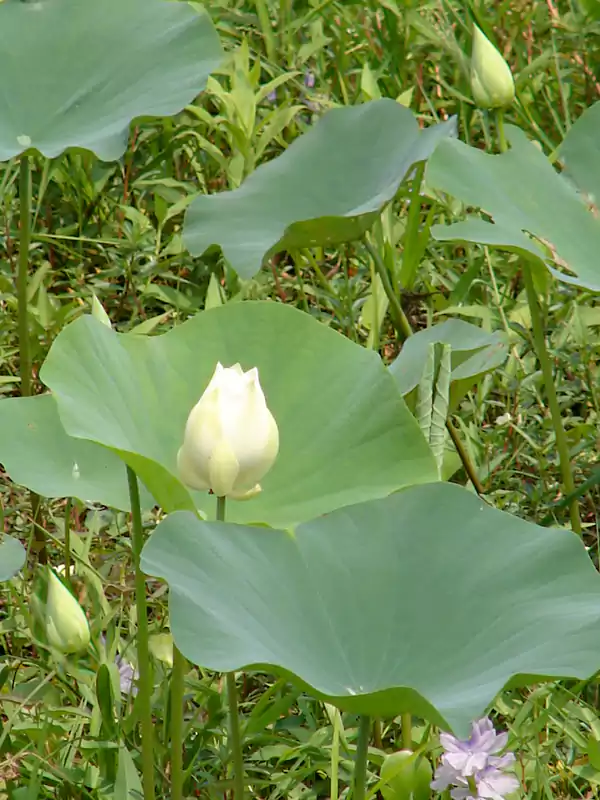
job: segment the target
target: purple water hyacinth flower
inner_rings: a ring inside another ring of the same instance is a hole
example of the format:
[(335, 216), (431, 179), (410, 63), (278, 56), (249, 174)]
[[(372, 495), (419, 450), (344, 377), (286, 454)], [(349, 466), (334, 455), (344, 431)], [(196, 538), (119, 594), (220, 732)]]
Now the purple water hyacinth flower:
[(520, 784), (516, 776), (505, 773), (501, 770), (492, 766), (488, 766), (473, 777), (474, 788), (463, 784), (464, 788), (452, 788), (451, 793), (452, 800), (502, 800), (520, 788)]
[(466, 777), (473, 775), (476, 771), (484, 768), (488, 762), (490, 756), (503, 750), (506, 746), (508, 739), (508, 733), (496, 734), (493, 724), (487, 717), (473, 723), (471, 735), (467, 740), (460, 740), (450, 734), (444, 733), (440, 735), (440, 741), (445, 751), (444, 762)]
[(129, 662), (123, 659), (121, 655), (117, 654), (115, 658), (115, 663), (119, 673), (120, 689), (123, 694), (128, 695), (136, 696), (138, 692), (136, 684), (138, 677), (138, 673)]
[(272, 103), (276, 102), (277, 98), (277, 93), (275, 88), (274, 90), (273, 90), (267, 94), (266, 99), (271, 103)]
[[(123, 694), (128, 695), (136, 696), (138, 692), (136, 684), (139, 677), (139, 674), (130, 663), (123, 658), (123, 656), (117, 653), (115, 656), (114, 662), (117, 667), (119, 674), (120, 689)], [(104, 634), (100, 634), (100, 642), (106, 647), (106, 638)]]
[(453, 800), (502, 800), (521, 786), (516, 776), (503, 772), (515, 762), (515, 754), (509, 753), (498, 755), (506, 746), (508, 739), (508, 733), (497, 734), (491, 721), (487, 717), (473, 722), (470, 737), (465, 740), (458, 739), (450, 734), (444, 733), (440, 735), (440, 741), (444, 749), (440, 764), (431, 785), (434, 790), (442, 791), (450, 787)]
[(310, 89), (314, 88), (316, 80), (314, 72), (307, 71), (304, 76), (304, 84), (306, 88)]

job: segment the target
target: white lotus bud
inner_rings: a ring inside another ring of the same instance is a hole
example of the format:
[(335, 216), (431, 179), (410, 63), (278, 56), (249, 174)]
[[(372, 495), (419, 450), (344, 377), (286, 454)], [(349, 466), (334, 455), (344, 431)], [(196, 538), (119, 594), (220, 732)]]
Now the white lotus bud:
[(506, 108), (513, 102), (515, 94), (514, 80), (510, 68), (500, 53), (479, 28), (474, 24), (473, 29), (473, 44), (471, 62), (471, 86), (473, 97), (478, 107), (486, 109)]
[(49, 569), (46, 606), (45, 629), (48, 645), (65, 654), (82, 652), (88, 647), (90, 640), (90, 633), (87, 619), (79, 603), (69, 590), (56, 575), (53, 570)]
[(254, 368), (245, 373), (239, 364), (225, 369), (219, 362), (207, 388), (189, 416), (186, 425), (183, 444), (178, 453), (178, 468), (182, 481), (191, 488), (198, 490), (211, 490), (217, 496), (242, 497), (260, 490), (258, 483), (271, 468), (277, 456), (279, 444), (278, 427), (268, 407), (259, 382), (258, 370)]

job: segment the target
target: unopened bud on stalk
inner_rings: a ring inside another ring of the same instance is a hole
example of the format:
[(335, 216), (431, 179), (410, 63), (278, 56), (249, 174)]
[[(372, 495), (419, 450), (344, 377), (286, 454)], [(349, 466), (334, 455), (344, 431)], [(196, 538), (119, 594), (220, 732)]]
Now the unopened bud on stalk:
[(216, 496), (230, 496), (239, 499), (256, 494), (260, 489), (258, 483), (272, 467), (278, 452), (279, 441), (277, 424), (267, 406), (259, 381), (258, 370), (254, 368), (244, 373), (239, 363), (228, 369), (218, 363), (209, 385), (188, 417), (183, 444), (178, 453), (178, 466), (181, 480), (193, 490), (211, 490)]
[(77, 653), (86, 650), (90, 641), (90, 632), (86, 617), (80, 605), (72, 594), (63, 584), (53, 571), (49, 569), (46, 607), (45, 628), (48, 645), (65, 654)]
[(471, 64), (471, 86), (474, 102), (482, 109), (498, 109), (508, 107), (514, 101), (515, 90), (513, 77), (509, 67), (502, 55), (478, 27), (473, 25), (473, 42)]

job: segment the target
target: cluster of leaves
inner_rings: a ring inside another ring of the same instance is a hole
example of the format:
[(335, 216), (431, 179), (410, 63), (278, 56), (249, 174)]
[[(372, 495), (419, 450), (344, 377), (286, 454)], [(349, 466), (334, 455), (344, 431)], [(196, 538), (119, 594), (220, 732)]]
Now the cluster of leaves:
[[(174, 118), (137, 123), (122, 159), (115, 150), (93, 148), (106, 162), (78, 149), (59, 156), (60, 118), (54, 128), (47, 89), (40, 84), (38, 140), (32, 127), (29, 143), (50, 158), (32, 155), (35, 240), (28, 291), (34, 363), (40, 365), (57, 334), (98, 296), (119, 331), (159, 332), (199, 310), (246, 298), (273, 298), (299, 307), (392, 361), (398, 350), (388, 302), (373, 257), (365, 246), (345, 243), (372, 228), (370, 242), (403, 290), (402, 301), (407, 317), (417, 330), (445, 317), (452, 326), (439, 340), (452, 343), (453, 393), (449, 405), (486, 493), (497, 506), (540, 522), (565, 522), (554, 438), (544, 399), (515, 249), (524, 246), (523, 229), (552, 242), (560, 259), (576, 267), (585, 239), (566, 230), (564, 254), (554, 238), (562, 210), (558, 209), (545, 230), (534, 215), (523, 225), (518, 196), (509, 197), (510, 218), (450, 170), (469, 176), (456, 142), (443, 142), (427, 172), (423, 198), (415, 181), (399, 184), (413, 163), (452, 131), (453, 122), (420, 133), (412, 115), (390, 100), (366, 117), (359, 104), (363, 100), (400, 97), (425, 125), (457, 116), (466, 142), (490, 141), (487, 123), (471, 106), (466, 78), (468, 30), (457, 5), (432, 3), (403, 7), (387, 4), (332, 3), (321, 11), (307, 3), (280, 4), (279, 9), (251, 5), (224, 3), (211, 9), (229, 54), (220, 70), (209, 57), (207, 90)], [(85, 502), (80, 476), (107, 480), (106, 506), (129, 508), (116, 458), (99, 464), (82, 443), (60, 463), (39, 463), (34, 489), (46, 497), (63, 496), (66, 478), (77, 484), (75, 507), (50, 504), (41, 520), (49, 538), (59, 546), (70, 525), (78, 575), (95, 621), (98, 658), (75, 673), (58, 670), (29, 640), (26, 610), (16, 585), (1, 597), (7, 613), (0, 625), (8, 660), (0, 678), (9, 713), (0, 737), (0, 782), (20, 773), (24, 790), (13, 796), (103, 796), (98, 774), (116, 776), (120, 792), (138, 789), (134, 764), (136, 707), (94, 679), (97, 664), (128, 650), (135, 634), (125, 516)], [(598, 23), (582, 9), (522, 3), (522, 8), (497, 9), (494, 24), (511, 50), (519, 97), (513, 120), (552, 154), (573, 122), (595, 98), (594, 53), (581, 46)], [(266, 796), (329, 795), (333, 781), (347, 779), (354, 714), (314, 703), (283, 680), (253, 677), (244, 690), (245, 731), (254, 787)], [(522, 755), (524, 776), (532, 793), (582, 794), (599, 780), (594, 686), (550, 685), (527, 694), (511, 689), (496, 703)], [(594, 546), (598, 483), (591, 454), (598, 427), (598, 308), (592, 296), (546, 279), (540, 270), (539, 287), (548, 300), (547, 328), (587, 525), (588, 544)], [(222, 694), (213, 675), (195, 671), (188, 678), (190, 717), (186, 757), (193, 789), (214, 794), (226, 790)], [(6, 164), (3, 180), (6, 262), (1, 270), (3, 393), (18, 391), (14, 271), (18, 238), (17, 161)], [(511, 254), (443, 243), (445, 227), (429, 242), (430, 223), (455, 221), (464, 208), (435, 190), (490, 211), (505, 237), (489, 239), (459, 228), (457, 238), (507, 245)], [(14, 480), (32, 463), (23, 442), (49, 427), (30, 428), (31, 415), (13, 411), (1, 426)], [(305, 331), (289, 339), (270, 322), (265, 336), (282, 343), (270, 371), (285, 383), (307, 349)], [(131, 407), (130, 387), (81, 383), (81, 390), (108, 399), (105, 420), (86, 438), (129, 449), (110, 434), (112, 396), (121, 409)], [(344, 474), (305, 476), (292, 444), (277, 481), (313, 480), (317, 499), (335, 494)], [(311, 518), (336, 506), (327, 503), (300, 511), (279, 506), (275, 483), (266, 494), (259, 518), (275, 525)], [(419, 375), (410, 377), (410, 364), (420, 364), (424, 351), (415, 338), (394, 369), (409, 404), (416, 405)], [(8, 483), (2, 495), (7, 529), (28, 529), (28, 498)], [(333, 382), (330, 363), (314, 381), (331, 392), (321, 398), (322, 414), (343, 406), (346, 388)], [(170, 466), (142, 414), (125, 436), (147, 443), (144, 455)], [(116, 53), (125, 53), (134, 25), (115, 11), (102, 17), (111, 25)], [(85, 354), (70, 364), (46, 365), (48, 385), (59, 390), (58, 379), (78, 381)], [(391, 458), (395, 441), (388, 440), (390, 459), (379, 464), (393, 486), (402, 486), (401, 469), (415, 471), (414, 451), (402, 462)], [(271, 195), (270, 229), (258, 232), (251, 202), (255, 191)], [(180, 417), (202, 388), (214, 358), (208, 353), (181, 401)], [(123, 117), (170, 113), (173, 108), (135, 105), (132, 112), (108, 86), (106, 97), (121, 106)], [(255, 169), (284, 151), (285, 190), (268, 188), (275, 168)], [(164, 634), (163, 589), (155, 584), (153, 627), (156, 638)], [(383, 729), (371, 766), (398, 740), (398, 725)], [(167, 764), (168, 701), (164, 692), (154, 702), (165, 709), (160, 758)], [(38, 421), (57, 413), (47, 397), (31, 398)], [(331, 145), (349, 125), (348, 146), (331, 165)], [(156, 436), (177, 442), (178, 417), (172, 416)], [(282, 662), (278, 654), (249, 652), (243, 663)], [(153, 572), (168, 578), (163, 550), (156, 551)], [(571, 172), (581, 189), (598, 196), (584, 172)], [(464, 319), (481, 324), (477, 339), (455, 323)], [(378, 673), (382, 654), (370, 649), (374, 664), (365, 666), (365, 676)], [(372, 618), (386, 612), (386, 598), (373, 597)], [(279, 631), (281, 649), (293, 650), (289, 627)], [(449, 537), (435, 544), (440, 562), (448, 558)], [(318, 219), (336, 217), (324, 242)], [(233, 597), (237, 574), (232, 570), (223, 600)], [(215, 348), (226, 324), (204, 336)], [(122, 747), (110, 747), (114, 724), (120, 728)], [(339, 105), (353, 106), (319, 121), (322, 112)], [(307, 192), (314, 200), (308, 223), (302, 204)], [(312, 436), (297, 420), (297, 445)], [(219, 669), (229, 666), (202, 653), (202, 662)], [(311, 682), (329, 697), (340, 692), (315, 680)], [(170, 508), (172, 486), (164, 483), (163, 507)], [(80, 147), (95, 141), (82, 125)], [(421, 590), (407, 585), (406, 607)], [(445, 467), (461, 481), (460, 461)], [(157, 641), (157, 664), (170, 668)], [(313, 443), (336, 453), (338, 441)], [(425, 729), (416, 728), (414, 742), (427, 741)], [(302, 556), (320, 564), (319, 548)], [(255, 254), (238, 244), (258, 240)], [(499, 346), (509, 348), (509, 360), (498, 359)], [(298, 385), (298, 405), (311, 420)], [(568, 170), (575, 154), (562, 147)], [(240, 630), (251, 636), (249, 621), (239, 620)], [(55, 81), (70, 90), (68, 73)], [(20, 67), (10, 85), (19, 92)], [(108, 646), (99, 639), (102, 630), (110, 630)], [(536, 546), (554, 553), (549, 539)], [(130, 98), (141, 96), (132, 78)], [(556, 595), (556, 619), (565, 611)], [(495, 184), (505, 167), (495, 163)], [(386, 157), (364, 159), (370, 149)], [(360, 400), (368, 418), (371, 399)], [(354, 586), (340, 606), (351, 605)], [(312, 580), (326, 588), (327, 574)]]

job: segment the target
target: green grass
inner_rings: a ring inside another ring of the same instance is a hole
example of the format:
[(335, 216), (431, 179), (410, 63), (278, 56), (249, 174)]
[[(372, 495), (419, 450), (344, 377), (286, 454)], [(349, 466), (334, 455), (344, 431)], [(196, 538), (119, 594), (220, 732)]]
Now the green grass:
[[(494, 37), (516, 76), (517, 101), (506, 116), (551, 154), (583, 110), (599, 99), (600, 22), (584, 17), (577, 2), (504, 1), (493, 4), (431, 0), (427, 2), (221, 2), (210, 8), (231, 58), (194, 105), (170, 121), (145, 123), (133, 130), (127, 155), (117, 164), (101, 164), (92, 155), (69, 153), (49, 164), (32, 157), (34, 224), (29, 288), (35, 392), (41, 389), (36, 373), (52, 341), (65, 324), (89, 308), (94, 292), (119, 330), (163, 331), (205, 307), (211, 275), (227, 298), (268, 298), (295, 305), (366, 346), (376, 346), (388, 362), (400, 348), (389, 314), (374, 344), (361, 315), (371, 288), (371, 264), (359, 245), (311, 253), (311, 260), (280, 254), (251, 281), (241, 282), (215, 251), (194, 259), (180, 246), (184, 201), (199, 188), (210, 194), (234, 187), (260, 163), (276, 156), (325, 110), (380, 96), (403, 97), (424, 124), (457, 114), (463, 140), (487, 148), (493, 140), (492, 123), (471, 104), (468, 74), (471, 17)], [(74, 584), (90, 615), (97, 654), (76, 666), (56, 663), (31, 641), (25, 592), (30, 571), (0, 590), (0, 798), (104, 798), (98, 770), (115, 771), (116, 755), (95, 679), (98, 664), (120, 652), (135, 661), (134, 577), (127, 516), (77, 504), (69, 508), (75, 559)], [(488, 498), (497, 507), (545, 525), (568, 525), (554, 435), (537, 363), (519, 263), (498, 251), (428, 242), (414, 284), (400, 296), (404, 311), (414, 330), (455, 315), (509, 335), (510, 355), (504, 367), (485, 377), (462, 402), (453, 419)], [(239, 684), (246, 770), (256, 798), (329, 798), (336, 774), (340, 793), (348, 792), (359, 720), (344, 713), (342, 738), (337, 740), (336, 714), (281, 680), (248, 673)], [(583, 684), (556, 682), (529, 690), (505, 692), (494, 708), (520, 761), (519, 770), (531, 798), (598, 797), (600, 755), (588, 739), (600, 739), (598, 681)], [(580, 497), (580, 512), (591, 557), (597, 560), (600, 483), (597, 462), (600, 402), (600, 302), (596, 296), (553, 283), (545, 299), (545, 328)], [(191, 667), (186, 677), (185, 751), (186, 789), (188, 797), (223, 797), (232, 791), (222, 678)], [(18, 163), (2, 165), (4, 257), (0, 263), (0, 393), (19, 395), (15, 275), (18, 250)], [(154, 657), (157, 687), (153, 696), (158, 797), (169, 796), (169, 663)], [(0, 488), (4, 529), (27, 540), (30, 524), (29, 496), (5, 479)], [(368, 775), (375, 786), (383, 754), (401, 746), (400, 720), (385, 721), (371, 744)], [(117, 699), (117, 726), (140, 767), (139, 709), (133, 698)], [(65, 522), (65, 502), (44, 505), (41, 523), (47, 533), (52, 564), (60, 564)], [(400, 260), (407, 217), (408, 188), (403, 188), (392, 207), (397, 234), (389, 242), (391, 257)], [(165, 587), (149, 582), (151, 638), (166, 631)], [(231, 102), (231, 91), (242, 88), (256, 97), (256, 118), (250, 129), (244, 128)], [(458, 210), (423, 201), (416, 223), (447, 218)], [(281, 77), (274, 103), (259, 89)], [(427, 740), (426, 726), (415, 724), (414, 743)], [(314, 88), (305, 86), (306, 73), (314, 74)], [(100, 630), (107, 630), (107, 646), (100, 644)], [(453, 479), (466, 482), (461, 469)]]

